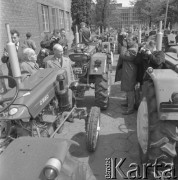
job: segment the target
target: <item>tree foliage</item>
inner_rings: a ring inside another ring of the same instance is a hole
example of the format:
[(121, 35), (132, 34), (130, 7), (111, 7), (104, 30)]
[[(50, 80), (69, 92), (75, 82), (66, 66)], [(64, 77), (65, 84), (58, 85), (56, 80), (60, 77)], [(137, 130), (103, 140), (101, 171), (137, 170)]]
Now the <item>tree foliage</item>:
[[(152, 23), (157, 23), (162, 20), (163, 22), (165, 18), (167, 0), (138, 0), (133, 0), (132, 3), (136, 8), (139, 15), (139, 17), (141, 20), (145, 20), (149, 22), (149, 26), (151, 26)], [(178, 1), (176, 0), (170, 0), (169, 5), (169, 7), (167, 17), (167, 24), (169, 23), (174, 24), (172, 23), (178, 22)]]
[(84, 22), (88, 25), (90, 25), (91, 21), (91, 1), (93, 0), (72, 0), (71, 5), (71, 14), (73, 22), (72, 25), (72, 29), (74, 33), (75, 31), (75, 26), (81, 24), (79, 23)]
[(108, 26), (108, 20), (110, 13), (109, 8), (110, 0), (97, 0), (96, 2), (95, 15), (95, 19), (96, 25), (101, 27), (101, 26), (105, 28)]

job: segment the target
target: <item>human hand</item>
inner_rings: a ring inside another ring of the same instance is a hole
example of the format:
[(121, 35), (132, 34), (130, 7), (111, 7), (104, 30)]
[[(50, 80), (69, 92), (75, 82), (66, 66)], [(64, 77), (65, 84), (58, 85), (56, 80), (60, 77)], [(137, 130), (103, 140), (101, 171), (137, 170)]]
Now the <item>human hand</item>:
[(9, 57), (8, 52), (6, 51), (4, 51), (3, 56)]
[(146, 50), (146, 54), (150, 55), (151, 53), (151, 51), (150, 50)]

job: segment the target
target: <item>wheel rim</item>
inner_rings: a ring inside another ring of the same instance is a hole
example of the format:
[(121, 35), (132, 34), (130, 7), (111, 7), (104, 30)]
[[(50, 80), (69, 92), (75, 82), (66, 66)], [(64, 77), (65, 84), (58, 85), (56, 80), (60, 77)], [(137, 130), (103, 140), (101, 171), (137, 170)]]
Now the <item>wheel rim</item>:
[(148, 110), (146, 98), (144, 97), (139, 107), (137, 115), (137, 133), (138, 141), (143, 152), (145, 154), (147, 153), (148, 145)]
[(111, 79), (110, 75), (111, 77), (109, 70), (108, 73), (108, 90), (107, 88), (108, 92), (108, 97), (109, 97), (111, 89)]
[(99, 116), (97, 122), (96, 132), (94, 144), (94, 150), (96, 148), (97, 142), (99, 135), (100, 127)]

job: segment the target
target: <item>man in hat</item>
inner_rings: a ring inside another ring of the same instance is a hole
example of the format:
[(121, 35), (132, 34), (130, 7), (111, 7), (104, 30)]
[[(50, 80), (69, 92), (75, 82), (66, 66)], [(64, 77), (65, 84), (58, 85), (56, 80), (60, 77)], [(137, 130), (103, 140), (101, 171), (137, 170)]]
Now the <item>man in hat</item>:
[(80, 25), (81, 27), (81, 28), (79, 32), (80, 36), (80, 42), (86, 44), (90, 43), (91, 41), (91, 33), (89, 29), (90, 28), (87, 28), (85, 23), (83, 22), (82, 21)]

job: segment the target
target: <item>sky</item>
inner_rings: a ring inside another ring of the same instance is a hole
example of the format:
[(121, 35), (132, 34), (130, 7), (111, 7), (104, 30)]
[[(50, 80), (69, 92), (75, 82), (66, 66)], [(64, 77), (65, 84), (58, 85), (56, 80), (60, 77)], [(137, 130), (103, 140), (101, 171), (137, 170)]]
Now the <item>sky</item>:
[(123, 8), (124, 7), (126, 7), (130, 6), (130, 2), (129, 4), (130, 0), (117, 0), (118, 3), (122, 3)]

